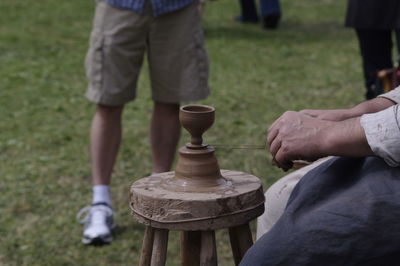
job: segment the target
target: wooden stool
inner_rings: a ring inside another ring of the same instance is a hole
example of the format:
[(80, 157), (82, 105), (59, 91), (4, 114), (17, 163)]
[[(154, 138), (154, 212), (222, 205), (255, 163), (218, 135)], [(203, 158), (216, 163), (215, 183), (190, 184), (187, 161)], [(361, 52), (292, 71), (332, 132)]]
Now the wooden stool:
[(165, 265), (169, 230), (175, 230), (181, 231), (181, 263), (185, 266), (208, 265), (212, 266), (217, 265), (217, 258), (215, 234), (216, 229), (228, 229), (233, 256), (237, 266), (247, 250), (253, 243), (249, 222), (264, 212), (264, 198), (261, 183), (257, 177), (237, 171), (222, 170), (221, 173), (232, 185), (225, 190), (206, 193), (183, 192), (169, 191), (167, 181), (174, 177), (174, 172), (170, 172), (153, 175), (149, 177), (141, 179), (133, 184), (131, 188), (131, 209), (135, 219), (146, 226), (140, 261), (140, 266), (154, 266)]
[(179, 149), (179, 158), (175, 171), (157, 174), (141, 179), (131, 185), (131, 208), (135, 219), (146, 226), (140, 264), (141, 266), (148, 265), (156, 266), (165, 265), (169, 230), (182, 230), (181, 245), (182, 266), (208, 265), (212, 266), (217, 265), (217, 259), (215, 237), (215, 230), (219, 229), (228, 228), (235, 263), (238, 264), (247, 250), (252, 244), (251, 232), (248, 223), (251, 220), (262, 214), (264, 210), (264, 196), (261, 183), (257, 177), (237, 171), (220, 170), (213, 147), (203, 142), (202, 135), (214, 122), (215, 110), (212, 106), (198, 105), (188, 105), (180, 108), (179, 117), (180, 123), (191, 135), (191, 142)]

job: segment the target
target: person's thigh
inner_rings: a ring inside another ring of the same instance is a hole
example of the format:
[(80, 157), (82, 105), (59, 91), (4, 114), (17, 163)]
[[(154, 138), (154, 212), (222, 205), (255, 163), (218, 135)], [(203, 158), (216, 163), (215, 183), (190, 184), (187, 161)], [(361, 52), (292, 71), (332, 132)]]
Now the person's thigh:
[(149, 37), (149, 62), (153, 99), (160, 102), (175, 103), (183, 101), (196, 101), (202, 99), (209, 95), (208, 84), (208, 60), (204, 45), (204, 40), (200, 14), (198, 8), (198, 1), (195, 2), (180, 10), (162, 15), (156, 18), (152, 24)]
[(151, 20), (151, 15), (149, 7), (144, 14), (138, 14), (128, 9), (117, 8), (103, 1), (98, 1), (96, 9), (90, 41), (90, 46), (86, 58), (86, 71), (89, 84), (86, 94), (87, 98), (96, 103), (108, 105), (121, 105), (135, 98), (136, 92), (136, 84), (145, 53), (148, 28), (147, 26)]
[(283, 214), (272, 229), (261, 237), (246, 253), (240, 265), (245, 266), (280, 265), (375, 265), (397, 265), (400, 258), (398, 238), (400, 238), (400, 224), (396, 222), (400, 216), (400, 185), (399, 176), (400, 168), (387, 165), (380, 157), (362, 157), (358, 158), (342, 157), (335, 157), (305, 174), (291, 194), (288, 204)]
[(318, 166), (332, 157), (326, 157), (319, 160), (301, 168), (283, 177), (273, 184), (265, 193), (265, 211), (257, 220), (257, 239), (261, 238), (264, 234), (268, 232), (283, 214), (289, 198), (294, 188), (303, 176), (313, 169)]

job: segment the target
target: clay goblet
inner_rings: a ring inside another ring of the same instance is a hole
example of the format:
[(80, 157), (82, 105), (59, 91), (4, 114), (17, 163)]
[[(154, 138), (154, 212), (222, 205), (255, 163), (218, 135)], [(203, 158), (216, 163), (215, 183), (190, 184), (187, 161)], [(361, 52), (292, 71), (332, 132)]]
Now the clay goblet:
[(181, 125), (191, 134), (191, 143), (186, 146), (189, 148), (199, 148), (204, 147), (203, 141), (202, 137), (203, 133), (211, 127), (214, 122), (215, 116), (215, 108), (210, 106), (202, 105), (195, 105), (193, 104), (191, 105), (182, 106), (180, 109), (179, 117)]

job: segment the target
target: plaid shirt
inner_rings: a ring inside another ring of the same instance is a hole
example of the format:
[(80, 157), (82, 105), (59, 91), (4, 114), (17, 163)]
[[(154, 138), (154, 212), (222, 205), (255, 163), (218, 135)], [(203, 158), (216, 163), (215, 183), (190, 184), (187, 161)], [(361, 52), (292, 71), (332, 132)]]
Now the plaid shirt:
[(157, 16), (180, 9), (186, 6), (195, 1), (196, 0), (105, 0), (110, 4), (117, 7), (130, 9), (138, 13), (143, 13), (144, 9), (145, 1), (151, 1), (152, 8), (154, 16)]

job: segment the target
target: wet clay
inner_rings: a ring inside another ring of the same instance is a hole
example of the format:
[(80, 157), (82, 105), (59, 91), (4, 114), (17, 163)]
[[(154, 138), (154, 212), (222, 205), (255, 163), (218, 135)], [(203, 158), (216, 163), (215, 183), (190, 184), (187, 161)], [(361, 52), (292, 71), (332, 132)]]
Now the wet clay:
[(191, 141), (179, 150), (179, 156), (175, 172), (175, 176), (171, 179), (166, 181), (164, 186), (173, 191), (199, 192), (204, 191), (217, 191), (227, 189), (232, 185), (221, 175), (220, 170), (215, 154), (215, 149), (204, 142), (202, 136), (204, 132), (210, 128), (214, 122), (215, 116), (215, 110), (213, 107), (201, 105), (188, 105), (181, 108), (179, 117), (181, 125), (191, 134)]
[[(195, 230), (213, 230), (238, 225), (255, 218), (263, 213), (264, 209), (264, 196), (260, 182), (258, 178), (252, 175), (241, 172), (228, 170), (222, 170), (222, 173), (231, 184), (231, 189), (223, 189), (222, 191), (200, 192), (180, 192), (168, 190), (162, 183), (174, 176), (174, 172), (169, 172), (153, 175), (149, 177), (138, 180), (131, 188), (131, 208), (136, 219), (142, 223), (149, 225), (151, 224), (155, 227), (175, 230), (192, 230), (198, 228)], [(241, 219), (231, 219), (235, 216), (239, 216)], [(197, 227), (191, 227), (192, 224), (197, 224)], [(182, 223), (176, 228), (176, 223)], [(156, 227), (153, 222), (157, 222)]]

